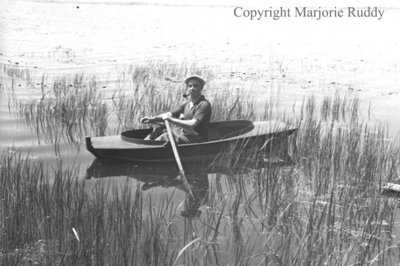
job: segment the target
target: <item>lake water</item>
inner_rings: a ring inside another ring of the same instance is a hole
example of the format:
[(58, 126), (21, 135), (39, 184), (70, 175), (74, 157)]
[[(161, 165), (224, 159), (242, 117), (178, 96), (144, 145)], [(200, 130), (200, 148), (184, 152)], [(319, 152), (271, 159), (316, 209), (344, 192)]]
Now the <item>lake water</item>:
[[(208, 94), (212, 94), (224, 83), (238, 84), (262, 100), (272, 96), (277, 104), (277, 108), (290, 114), (294, 105), (298, 107), (306, 96), (314, 95), (319, 99), (325, 96), (332, 96), (337, 91), (342, 95), (360, 98), (362, 105), (362, 113), (366, 115), (370, 105), (370, 120), (374, 123), (387, 124), (393, 138), (400, 131), (400, 79), (400, 36), (394, 27), (400, 23), (400, 10), (396, 1), (369, 3), (384, 9), (385, 13), (381, 20), (374, 18), (327, 18), (319, 20), (312, 18), (291, 18), (251, 20), (234, 16), (234, 8), (238, 6), (250, 9), (266, 9), (283, 5), (279, 2), (252, 1), (245, 4), (243, 1), (191, 2), (176, 0), (153, 2), (147, 4), (130, 2), (122, 0), (117, 3), (101, 1), (7, 1), (0, 2), (0, 150), (15, 148), (35, 159), (40, 159), (52, 166), (61, 161), (67, 166), (80, 166), (80, 179), (86, 180), (88, 189), (97, 183), (94, 179), (86, 179), (88, 174), (103, 169), (104, 176), (117, 179), (124, 174), (125, 165), (101, 166), (86, 149), (82, 139), (81, 146), (60, 144), (60, 153), (56, 154), (52, 144), (39, 141), (35, 133), (18, 114), (18, 104), (42, 96), (41, 80), (45, 75), (51, 86), (51, 79), (70, 74), (83, 73), (96, 76), (106, 98), (112, 96), (115, 90), (120, 89), (121, 74), (131, 67), (158, 61), (169, 63), (190, 65), (195, 62), (199, 67), (210, 68), (216, 75), (209, 82)], [(138, 183), (157, 201), (164, 191), (178, 203), (187, 199), (181, 181), (169, 178), (168, 174), (177, 175), (175, 166), (164, 172), (164, 178), (153, 180), (142, 180), (140, 173), (132, 183), (133, 191)], [(215, 173), (210, 173), (206, 184), (196, 184), (197, 193), (202, 195), (211, 188), (218, 189)], [(31, 85), (20, 79), (11, 77), (10, 70), (14, 73), (29, 73)], [(359, 4), (353, 1), (337, 1), (329, 7), (345, 7)], [(295, 5), (313, 6), (313, 1), (303, 1)], [(155, 169), (140, 168), (149, 177)], [(222, 187), (222, 191), (230, 191), (227, 181)], [(295, 7), (294, 3), (287, 2), (288, 7)], [(254, 184), (248, 184), (250, 192)]]
[[(209, 2), (199, 4), (176, 1), (142, 4), (123, 1), (116, 3), (97, 1), (89, 2), (1, 1), (1, 21), (0, 64), (4, 67), (29, 71), (31, 79), (39, 83), (43, 74), (50, 77), (71, 73), (86, 73), (95, 74), (98, 80), (107, 84), (106, 95), (112, 95), (119, 73), (129, 66), (157, 61), (177, 63), (185, 62), (210, 67), (219, 75), (215, 79), (229, 80), (229, 73), (236, 73), (232, 80), (245, 79), (255, 94), (263, 95), (275, 95), (283, 109), (288, 108), (308, 95), (331, 95), (337, 90), (343, 94), (353, 91), (351, 95), (359, 97), (366, 106), (372, 105), (372, 120), (389, 124), (392, 134), (396, 134), (400, 127), (400, 121), (397, 117), (399, 110), (400, 38), (393, 30), (393, 25), (398, 25), (400, 12), (394, 3), (386, 2), (384, 17), (380, 20), (373, 18), (349, 18), (316, 20), (312, 18), (283, 18), (276, 20), (265, 18), (258, 21), (235, 17), (233, 11), (236, 6), (247, 7), (243, 3), (222, 1), (217, 4)], [(18, 116), (16, 108), (10, 105), (10, 99), (20, 102), (42, 95), (39, 86), (28, 86), (20, 82), (12, 93), (7, 89), (11, 80), (3, 70), (1, 75), (2, 85), (0, 116), (0, 146), (4, 148), (13, 146), (40, 158), (52, 160), (54, 155), (49, 146), (43, 143), (39, 144), (35, 136)], [(64, 160), (73, 161), (79, 156), (79, 161), (89, 163), (94, 158), (81, 147), (78, 155), (65, 147)], [(268, 8), (258, 2), (252, 2), (247, 9)], [(337, 7), (345, 7), (344, 3), (337, 2)]]

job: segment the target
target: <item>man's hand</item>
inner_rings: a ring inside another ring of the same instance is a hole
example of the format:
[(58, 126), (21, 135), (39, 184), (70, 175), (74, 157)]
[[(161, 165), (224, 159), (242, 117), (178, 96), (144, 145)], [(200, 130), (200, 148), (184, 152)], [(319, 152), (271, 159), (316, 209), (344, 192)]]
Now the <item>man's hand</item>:
[(140, 122), (143, 123), (147, 123), (145, 124), (150, 123), (154, 120), (153, 119), (148, 117), (147, 117), (145, 117), (141, 119)]
[(169, 112), (165, 113), (164, 113), (155, 117), (144, 117), (139, 121), (142, 123), (151, 123), (162, 122), (166, 120), (171, 121), (172, 114)]
[(166, 121), (164, 120), (170, 121), (171, 117), (171, 113), (169, 112), (167, 113), (165, 113), (161, 115), (162, 120), (163, 120)]

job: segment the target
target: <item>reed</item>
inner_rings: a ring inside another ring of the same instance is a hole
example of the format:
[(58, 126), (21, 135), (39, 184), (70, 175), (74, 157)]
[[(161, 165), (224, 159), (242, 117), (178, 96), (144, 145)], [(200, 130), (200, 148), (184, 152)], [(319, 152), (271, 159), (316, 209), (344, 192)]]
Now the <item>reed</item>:
[(15, 79), (22, 80), (26, 82), (26, 84), (31, 85), (32, 83), (31, 71), (27, 68), (26, 68), (19, 66), (3, 65), (2, 70), (6, 77), (13, 79)]
[(176, 238), (174, 226), (170, 224), (176, 208), (167, 195), (155, 209), (151, 203), (146, 210), (143, 206), (143, 197), (140, 189), (132, 192), (129, 186), (120, 187), (115, 184), (96, 184), (89, 193), (85, 188), (85, 182), (78, 182), (76, 167), (67, 168), (61, 163), (52, 169), (46, 168), (43, 163), (33, 163), (28, 157), (24, 157), (13, 151), (1, 153), (1, 196), (2, 200), (0, 216), (2, 225), (0, 231), (2, 238), (0, 249), (0, 260), (3, 265), (9, 263), (34, 263), (54, 265), (88, 264), (92, 265), (116, 263), (139, 264), (163, 264), (164, 260), (174, 254), (175, 250), (170, 248), (171, 242)]
[[(195, 65), (173, 65), (160, 62), (154, 62), (141, 66), (130, 67), (122, 73), (116, 85), (122, 89), (115, 90), (111, 99), (105, 98), (100, 82), (96, 77), (80, 73), (57, 76), (50, 79), (43, 75), (40, 82), (41, 94), (40, 98), (20, 102), (18, 107), (20, 116), (25, 120), (32, 131), (36, 133), (39, 142), (44, 141), (53, 145), (55, 152), (59, 155), (59, 147), (61, 143), (78, 145), (84, 135), (102, 136), (110, 132), (118, 132), (125, 129), (139, 126), (139, 118), (148, 115), (155, 115), (168, 110), (183, 93), (184, 89), (174, 80), (183, 80), (188, 73), (195, 73), (211, 77), (211, 72), (206, 67), (200, 68)], [(13, 75), (12, 81), (27, 78), (27, 74), (17, 76)], [(109, 121), (113, 121), (110, 128)], [(48, 83), (53, 84), (48, 87)]]
[[(290, 116), (271, 112), (266, 102), (267, 114), (259, 113), (253, 98), (238, 92), (234, 94), (227, 88), (212, 81), (210, 85), (217, 91), (208, 97), (213, 105), (214, 119), (250, 119), (261, 117), (284, 120), (298, 127), (298, 132), (293, 137), (291, 155), (294, 163), (285, 165), (266, 162), (260, 165), (260, 160), (273, 151), (259, 149), (266, 140), (257, 140), (252, 143), (234, 143), (215, 161), (225, 170), (208, 176), (209, 187), (207, 196), (202, 195), (195, 207), (201, 209), (201, 215), (185, 217), (180, 214), (182, 207), (190, 204), (188, 197), (184, 203), (174, 202), (174, 194), (157, 195), (157, 199), (143, 194), (141, 181), (130, 179), (115, 183), (110, 180), (96, 180), (93, 188), (88, 188), (88, 182), (79, 181), (81, 177), (78, 166), (65, 167), (61, 162), (51, 169), (39, 161), (33, 161), (13, 150), (2, 151), (0, 158), (0, 236), (0, 264), (36, 263), (51, 265), (105, 265), (109, 264), (140, 265), (216, 265), (220, 264), (253, 265), (265, 264), (278, 265), (335, 265), (368, 264), (391, 265), (398, 263), (399, 246), (395, 238), (397, 201), (380, 195), (381, 182), (397, 179), (400, 150), (398, 138), (389, 139), (387, 128), (370, 124), (361, 115), (361, 108), (358, 99), (336, 94), (319, 102), (313, 97), (305, 99), (299, 111)], [(153, 115), (167, 110), (182, 92), (178, 85), (164, 78), (166, 73), (179, 80), (189, 72), (188, 68), (156, 64), (156, 66), (130, 67), (121, 78), (121, 89), (105, 104), (96, 79), (79, 75), (58, 81), (48, 94), (44, 93), (40, 102), (20, 106), (22, 115), (34, 124), (39, 134), (48, 134), (53, 141), (78, 142), (80, 137), (88, 133), (105, 134), (110, 131), (139, 126), (139, 118), (144, 115)], [(241, 161), (237, 153), (244, 153)], [(115, 121), (111, 128), (109, 120)], [(123, 89), (123, 84), (131, 84)]]
[[(118, 133), (126, 129), (142, 127), (139, 122), (143, 116), (153, 116), (170, 110), (171, 106), (176, 106), (184, 101), (182, 95), (186, 89), (182, 86), (182, 80), (190, 73), (196, 73), (212, 80), (214, 74), (206, 67), (199, 68), (195, 65), (173, 65), (157, 62), (141, 66), (131, 67), (123, 73), (117, 83), (121, 89), (114, 91), (111, 98), (106, 99), (97, 78), (93, 76), (88, 76), (81, 73), (56, 77), (49, 89), (44, 84), (51, 82), (43, 75), (40, 83), (42, 94), (40, 98), (20, 102), (18, 107), (20, 116), (24, 119), (33, 132), (37, 135), (39, 143), (43, 141), (52, 145), (56, 154), (60, 154), (60, 144), (64, 144), (78, 146), (85, 135), (91, 135), (102, 136), (109, 133)], [(214, 88), (212, 82), (208, 85), (210, 91), (217, 91), (208, 99), (212, 102), (214, 110), (213, 120), (236, 119), (251, 119), (255, 117), (255, 104), (249, 93), (245, 102), (239, 100), (241, 92), (237, 91), (236, 95), (232, 95), (227, 86), (222, 90)]]
[(68, 144), (79, 144), (83, 136), (93, 132), (99, 135), (104, 135), (106, 131), (109, 117), (109, 111), (107, 106), (103, 103), (101, 94), (98, 90), (97, 82), (95, 77), (88, 78), (81, 74), (77, 74), (71, 77), (64, 77), (55, 81), (50, 91), (43, 92), (41, 99), (33, 99), (28, 102), (20, 102), (19, 111), (20, 115), (35, 132), (39, 141), (43, 138), (47, 142), (49, 142), (54, 145), (56, 153), (58, 153), (61, 140)]

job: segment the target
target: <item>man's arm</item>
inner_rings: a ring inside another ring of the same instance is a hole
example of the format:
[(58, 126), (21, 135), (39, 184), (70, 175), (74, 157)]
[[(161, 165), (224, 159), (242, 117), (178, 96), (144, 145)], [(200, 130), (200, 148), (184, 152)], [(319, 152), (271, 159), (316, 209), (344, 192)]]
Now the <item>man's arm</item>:
[(162, 122), (165, 120), (167, 120), (183, 128), (190, 129), (188, 130), (192, 131), (197, 134), (194, 130), (194, 128), (199, 122), (197, 119), (185, 120), (178, 119), (173, 117), (170, 111), (169, 113), (164, 113), (159, 115), (155, 117), (150, 118), (146, 117), (141, 120), (142, 123), (153, 123)]
[(170, 116), (164, 120), (167, 120), (181, 127), (187, 128), (189, 129), (193, 129), (198, 125), (199, 121), (197, 119), (185, 120), (178, 119)]
[(141, 119), (141, 123), (149, 123), (162, 122), (164, 121), (163, 117), (166, 116), (171, 116), (171, 114), (172, 113), (168, 112), (166, 113), (165, 113), (158, 115), (154, 117), (145, 117)]

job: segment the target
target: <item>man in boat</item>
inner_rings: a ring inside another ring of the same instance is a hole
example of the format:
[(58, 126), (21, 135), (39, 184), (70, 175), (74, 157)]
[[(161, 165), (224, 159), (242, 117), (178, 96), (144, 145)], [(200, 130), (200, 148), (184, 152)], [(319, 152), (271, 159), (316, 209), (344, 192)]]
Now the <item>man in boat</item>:
[[(175, 141), (180, 144), (187, 143), (194, 143), (206, 141), (208, 140), (208, 129), (211, 118), (212, 111), (211, 104), (207, 101), (202, 93), (203, 88), (206, 82), (203, 78), (197, 75), (188, 76), (184, 81), (187, 89), (184, 97), (189, 99), (187, 102), (168, 112), (151, 118), (146, 117), (141, 120), (142, 123), (153, 123), (162, 122), (166, 120), (177, 126), (173, 131)], [(157, 127), (153, 132), (146, 137), (146, 139), (168, 141), (168, 135), (164, 127)]]

